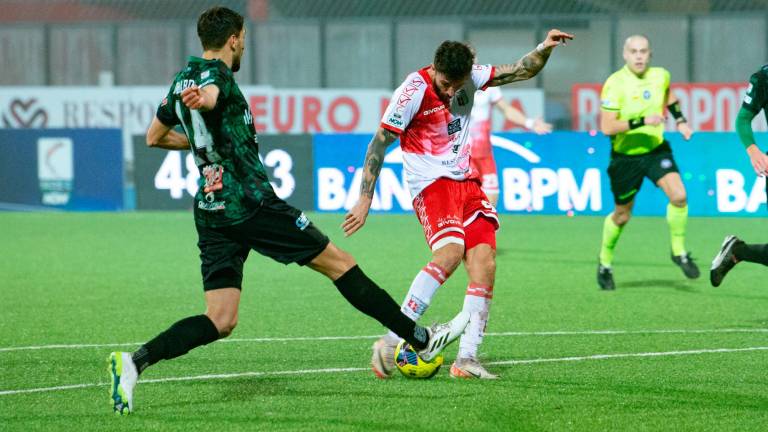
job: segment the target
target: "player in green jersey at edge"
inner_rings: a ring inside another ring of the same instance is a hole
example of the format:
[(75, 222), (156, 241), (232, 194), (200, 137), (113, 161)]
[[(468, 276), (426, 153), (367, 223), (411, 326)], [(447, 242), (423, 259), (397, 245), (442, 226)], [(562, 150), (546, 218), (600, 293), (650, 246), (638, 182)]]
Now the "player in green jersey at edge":
[[(123, 414), (133, 410), (133, 391), (139, 375), (149, 366), (161, 360), (179, 357), (192, 349), (230, 335), (237, 323), (244, 264), (251, 249), (284, 264), (294, 263), (307, 266), (331, 279), (345, 299), (359, 310), (375, 319), (410, 343), (424, 360), (430, 361), (448, 344), (460, 336), (469, 321), (469, 313), (461, 312), (449, 323), (426, 328), (417, 325), (400, 311), (400, 305), (363, 273), (352, 256), (336, 247), (301, 211), (290, 206), (276, 196), (258, 154), (257, 136), (248, 105), (233, 77), (233, 73), (238, 71), (245, 44), (244, 18), (237, 13), (224, 7), (215, 7), (203, 12), (198, 21), (197, 30), (204, 50), (202, 58), (191, 57), (186, 67), (177, 74), (147, 133), (147, 145), (171, 150), (191, 150), (200, 172), (200, 188), (195, 197), (194, 216), (197, 231), (206, 308), (205, 313), (180, 320), (132, 353), (112, 352), (108, 359), (108, 369), (112, 380), (111, 393), (114, 411)], [(185, 134), (173, 130), (174, 125), (182, 125)]]
[[(757, 114), (768, 106), (768, 65), (765, 65), (751, 76), (746, 94), (736, 120), (736, 130), (740, 139), (746, 150), (756, 174), (763, 177), (768, 176), (768, 156), (762, 152), (756, 143), (752, 128), (752, 121)], [(747, 244), (732, 234), (725, 238), (719, 252), (713, 260), (710, 272), (710, 280), (712, 285), (716, 287), (720, 285), (728, 272), (739, 262), (743, 261), (757, 263), (768, 266), (768, 244)]]
[(598, 284), (602, 290), (615, 290), (612, 266), (615, 247), (624, 227), (629, 221), (636, 196), (646, 176), (668, 196), (667, 217), (671, 238), (672, 261), (681, 267), (686, 277), (693, 279), (699, 277), (700, 271), (685, 248), (685, 236), (688, 213), (686, 192), (668, 142), (664, 138), (664, 109), (665, 105), (676, 121), (677, 128), (686, 140), (690, 139), (692, 131), (681, 111), (677, 99), (670, 91), (670, 73), (661, 67), (650, 67), (651, 51), (650, 42), (645, 36), (635, 35), (626, 39), (623, 49), (623, 56), (627, 64), (608, 78), (603, 87), (601, 98), (601, 117), (600, 124), (602, 132), (610, 137), (612, 149), (608, 173), (616, 207), (604, 222), (597, 277)]

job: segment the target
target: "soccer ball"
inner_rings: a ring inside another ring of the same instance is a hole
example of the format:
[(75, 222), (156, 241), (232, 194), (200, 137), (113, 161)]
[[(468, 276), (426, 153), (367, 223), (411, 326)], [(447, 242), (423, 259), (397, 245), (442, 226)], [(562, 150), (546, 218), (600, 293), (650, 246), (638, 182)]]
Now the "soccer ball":
[(431, 361), (427, 362), (421, 359), (413, 348), (405, 340), (401, 340), (394, 350), (394, 355), (395, 363), (399, 371), (405, 376), (409, 378), (422, 379), (427, 379), (432, 377), (438, 372), (444, 361), (443, 356), (439, 355)]

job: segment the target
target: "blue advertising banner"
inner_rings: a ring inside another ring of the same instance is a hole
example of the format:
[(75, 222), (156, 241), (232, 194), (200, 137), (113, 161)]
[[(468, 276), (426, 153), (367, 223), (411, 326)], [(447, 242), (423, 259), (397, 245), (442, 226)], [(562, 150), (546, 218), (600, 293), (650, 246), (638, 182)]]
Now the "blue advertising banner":
[[(606, 170), (610, 159), (610, 142), (604, 135), (575, 132), (557, 132), (546, 136), (523, 133), (511, 133), (494, 136), (492, 140), (501, 189), (498, 210), (505, 213), (575, 214), (606, 214), (613, 209), (613, 199)], [(686, 143), (678, 133), (668, 133), (668, 138), (687, 190), (690, 214), (696, 216), (735, 215), (765, 215), (766, 188), (764, 179), (756, 177), (738, 137), (732, 133), (697, 133)], [(315, 137), (314, 151), (315, 163), (316, 209), (320, 211), (344, 211), (350, 208), (358, 198), (362, 172), (361, 168), (371, 134), (361, 135), (319, 135)], [(398, 146), (392, 146), (387, 153), (379, 179), (372, 211), (401, 212), (412, 210), (410, 193), (403, 178), (402, 157)], [(662, 191), (646, 179), (637, 198), (634, 213), (638, 215), (665, 215), (667, 200)], [(768, 142), (768, 134), (757, 134), (758, 142)]]
[(117, 129), (1, 129), (0, 134), (0, 184), (4, 185), (0, 190), (0, 209), (27, 210), (59, 209), (64, 210), (95, 210), (102, 211), (119, 210), (123, 208), (123, 165), (122, 132)]

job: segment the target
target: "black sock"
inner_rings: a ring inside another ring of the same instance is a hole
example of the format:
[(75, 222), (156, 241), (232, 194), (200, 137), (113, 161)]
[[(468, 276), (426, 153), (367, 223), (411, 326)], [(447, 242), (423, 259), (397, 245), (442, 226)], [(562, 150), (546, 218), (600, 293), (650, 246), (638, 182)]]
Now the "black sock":
[(149, 366), (154, 364), (163, 359), (171, 359), (185, 354), (192, 349), (213, 342), (219, 338), (219, 334), (213, 322), (204, 314), (185, 318), (175, 323), (171, 327), (140, 347), (132, 356), (133, 361), (140, 373)]
[(404, 339), (417, 350), (425, 348), (428, 341), (428, 336), (425, 328), (419, 326), (401, 312), (400, 307), (387, 292), (383, 290), (364, 274), (357, 264), (334, 282), (337, 288), (349, 303), (362, 312), (378, 321), (383, 325)]
[(737, 260), (762, 264), (768, 266), (768, 244), (755, 244), (751, 245), (743, 242), (736, 242), (733, 247), (733, 253)]

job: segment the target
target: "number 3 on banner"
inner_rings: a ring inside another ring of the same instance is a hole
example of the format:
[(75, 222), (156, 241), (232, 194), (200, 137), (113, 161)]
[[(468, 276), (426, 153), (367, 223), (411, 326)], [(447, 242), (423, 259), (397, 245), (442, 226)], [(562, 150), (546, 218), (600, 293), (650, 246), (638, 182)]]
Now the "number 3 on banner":
[(291, 173), (293, 162), (290, 154), (283, 150), (277, 149), (268, 152), (263, 161), (264, 165), (274, 169), (272, 177), (275, 181), (270, 182), (277, 196), (283, 200), (291, 196), (295, 188), (295, 180)]

